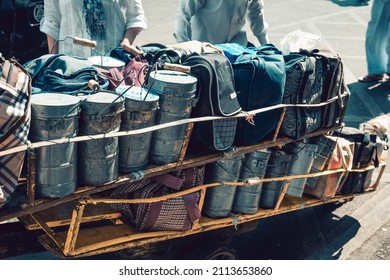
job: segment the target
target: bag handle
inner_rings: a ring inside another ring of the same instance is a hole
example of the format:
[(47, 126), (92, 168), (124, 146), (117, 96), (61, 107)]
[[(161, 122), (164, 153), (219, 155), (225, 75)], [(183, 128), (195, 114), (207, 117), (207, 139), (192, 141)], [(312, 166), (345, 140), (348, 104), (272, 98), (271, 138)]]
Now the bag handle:
[[(338, 140), (336, 146), (337, 147), (339, 155), (340, 155), (343, 167), (347, 170), (349, 171), (352, 169), (353, 165), (353, 154), (350, 148), (350, 146), (346, 145), (341, 145), (341, 144)], [(348, 160), (346, 160), (344, 156), (344, 152), (347, 152)]]
[(166, 186), (171, 188), (172, 189), (176, 190), (180, 190), (184, 182), (184, 179), (178, 178), (170, 174), (163, 174), (161, 175), (160, 175), (153, 177), (153, 180)]
[(186, 205), (187, 210), (189, 218), (190, 218), (191, 222), (195, 222), (197, 220), (201, 217), (201, 213), (197, 203), (198, 198), (197, 193), (190, 193), (192, 194), (183, 195), (183, 199)]

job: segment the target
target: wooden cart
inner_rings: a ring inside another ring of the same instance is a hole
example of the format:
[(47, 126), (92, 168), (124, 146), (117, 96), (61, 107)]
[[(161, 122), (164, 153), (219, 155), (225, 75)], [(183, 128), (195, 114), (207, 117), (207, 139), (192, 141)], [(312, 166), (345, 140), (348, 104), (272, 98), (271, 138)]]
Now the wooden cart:
[[(196, 122), (218, 119), (220, 117), (208, 117), (189, 119), (158, 125), (145, 129), (130, 131), (125, 131), (89, 136), (80, 136), (72, 138), (38, 142), (5, 151), (0, 151), (0, 156), (11, 152), (27, 151), (27, 179), (21, 179), (19, 188), (26, 192), (27, 202), (20, 207), (9, 209), (3, 209), (0, 213), (0, 222), (16, 218), (29, 230), (43, 230), (44, 234), (40, 235), (39, 240), (47, 250), (61, 257), (68, 258), (76, 258), (90, 256), (153, 244), (162, 241), (170, 240), (223, 228), (232, 227), (272, 216), (323, 204), (348, 201), (357, 196), (366, 194), (376, 190), (385, 169), (385, 162), (381, 162), (378, 168), (379, 172), (377, 178), (364, 193), (345, 195), (337, 195), (330, 199), (324, 200), (306, 195), (301, 198), (292, 197), (285, 194), (288, 186), (292, 179), (318, 176), (348, 172), (344, 169), (331, 170), (315, 173), (260, 180), (264, 182), (271, 181), (284, 181), (282, 194), (274, 209), (258, 209), (257, 213), (250, 215), (246, 214), (232, 213), (229, 217), (212, 219), (207, 217), (201, 217), (188, 231), (165, 231), (139, 232), (123, 221), (121, 214), (110, 207), (110, 203), (138, 203), (159, 201), (192, 192), (200, 191), (200, 198), (199, 207), (202, 208), (207, 190), (222, 185), (244, 187), (251, 183), (251, 179), (245, 182), (218, 182), (207, 184), (166, 196), (148, 199), (120, 200), (115, 200), (103, 195), (108, 191), (112, 190), (123, 184), (185, 168), (207, 164), (225, 158), (244, 154), (258, 150), (290, 143), (301, 139), (294, 140), (279, 135), (279, 130), (288, 106), (307, 106), (309, 105), (278, 105), (239, 114), (233, 117), (242, 118), (268, 110), (283, 109), (276, 129), (272, 139), (260, 142), (252, 146), (236, 147), (232, 153), (217, 152), (194, 157), (186, 155), (186, 151), (193, 127)], [(118, 137), (146, 132), (173, 126), (187, 123), (187, 134), (181, 150), (181, 155), (178, 161), (164, 165), (150, 165), (141, 172), (135, 172), (128, 174), (123, 174), (114, 181), (100, 186), (81, 186), (72, 194), (62, 198), (54, 199), (36, 199), (35, 194), (35, 157), (33, 151), (44, 146), (61, 144), (67, 142), (76, 142), (109, 137)], [(338, 124), (331, 128), (319, 130), (304, 136), (308, 138), (327, 134), (332, 131), (342, 128), (343, 115)], [(362, 172), (375, 168), (370, 166), (364, 169), (348, 171), (349, 172)], [(324, 103), (309, 106), (324, 106), (338, 99), (334, 99)]]

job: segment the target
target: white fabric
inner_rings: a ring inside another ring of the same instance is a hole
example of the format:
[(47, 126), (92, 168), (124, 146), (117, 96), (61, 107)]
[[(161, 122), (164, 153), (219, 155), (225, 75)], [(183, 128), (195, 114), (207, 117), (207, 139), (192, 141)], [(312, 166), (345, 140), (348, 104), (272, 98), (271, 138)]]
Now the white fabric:
[(368, 24), (366, 36), (366, 54), (368, 70), (368, 74), (377, 74), (390, 73), (390, 0), (374, 0), (373, 3), (371, 13), (371, 19)]
[(264, 5), (262, 0), (180, 0), (174, 24), (174, 35), (177, 42), (195, 40), (214, 44), (221, 43), (238, 43), (245, 46), (247, 42), (246, 34), (242, 29), (248, 19), (252, 31), (261, 44), (268, 43), (267, 30), (268, 25), (265, 20), (263, 10)]
[(101, 53), (105, 53), (118, 46), (122, 40), (126, 29), (133, 27), (138, 27), (142, 29), (147, 29), (147, 22), (142, 5), (141, 0), (103, 0), (102, 2), (105, 14), (106, 40), (94, 39), (97, 43), (96, 52), (87, 47), (74, 45), (72, 39), (67, 39), (63, 41), (66, 37), (78, 37), (92, 40), (87, 31), (85, 20), (82, 14), (83, 0), (44, 0), (44, 15), (40, 27), (41, 31), (59, 41), (59, 53), (63, 53), (67, 55), (77, 56), (86, 58)]

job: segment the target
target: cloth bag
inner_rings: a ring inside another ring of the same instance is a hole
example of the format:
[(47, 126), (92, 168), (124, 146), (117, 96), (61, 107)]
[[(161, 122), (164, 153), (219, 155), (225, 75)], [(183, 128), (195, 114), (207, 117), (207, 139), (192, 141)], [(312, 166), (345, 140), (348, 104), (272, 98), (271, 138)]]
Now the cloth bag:
[(330, 156), (325, 170), (334, 170), (342, 168), (348, 171), (344, 173), (335, 173), (327, 175), (320, 176), (317, 181), (316, 186), (313, 188), (306, 186), (304, 192), (304, 193), (309, 194), (315, 196), (324, 200), (329, 199), (335, 196), (337, 192), (341, 189), (348, 177), (348, 172), (352, 169), (354, 149), (354, 143), (347, 140), (343, 138), (339, 138), (332, 136), (326, 136), (334, 139), (333, 140), (337, 142)]
[[(198, 206), (199, 192), (192, 193), (158, 202), (133, 204), (129, 203), (115, 203), (110, 205), (116, 210), (120, 211), (124, 219), (138, 230), (143, 231), (152, 231), (173, 230), (182, 231), (190, 229), (193, 223), (201, 217), (200, 210)], [(165, 174), (130, 183), (116, 189), (111, 196), (112, 198), (131, 199), (136, 199), (157, 197), (174, 193), (180, 190), (188, 189), (203, 184), (204, 176), (204, 166), (199, 167), (194, 167), (174, 172), (170, 174)]]
[[(197, 94), (198, 100), (195, 106), (192, 110), (191, 117), (219, 116), (226, 117), (230, 117), (239, 113), (242, 109), (238, 101), (234, 83), (234, 74), (232, 66), (229, 60), (224, 55), (217, 53), (206, 53), (193, 55), (184, 61), (182, 65), (190, 66), (192, 75), (198, 79)], [(237, 118), (225, 118), (221, 119), (201, 122), (196, 123), (190, 140), (189, 149), (197, 150), (206, 149), (216, 151), (223, 151), (229, 149), (233, 144), (236, 133), (237, 122)]]
[(138, 56), (136, 56), (128, 62), (122, 71), (117, 68), (112, 68), (106, 69), (98, 67), (95, 67), (102, 78), (108, 80), (109, 83), (107, 87), (108, 90), (115, 90), (118, 86), (131, 85), (139, 87), (144, 87), (147, 75), (150, 68), (147, 61)]
[(44, 92), (75, 94), (82, 90), (88, 90), (88, 81), (93, 80), (99, 83), (101, 89), (106, 89), (108, 85), (108, 81), (100, 76), (90, 60), (69, 56), (62, 54), (47, 54), (27, 62), (24, 67), (31, 77), (32, 86), (40, 89)]
[[(30, 126), (31, 116), (30, 98), (31, 96), (31, 78), (20, 64), (15, 60), (6, 60), (0, 57), (0, 151), (16, 147), (27, 143)], [(25, 156), (25, 152), (19, 152), (0, 157), (0, 208), (6, 204), (14, 191), (18, 182), (21, 172)]]

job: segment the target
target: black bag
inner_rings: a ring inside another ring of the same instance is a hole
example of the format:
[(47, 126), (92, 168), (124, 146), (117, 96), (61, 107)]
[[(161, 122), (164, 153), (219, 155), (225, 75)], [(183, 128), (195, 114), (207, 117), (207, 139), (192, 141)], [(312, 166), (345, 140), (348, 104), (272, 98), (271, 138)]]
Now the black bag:
[[(327, 128), (332, 127), (337, 124), (341, 124), (348, 100), (350, 95), (344, 81), (343, 64), (341, 58), (336, 54), (327, 51), (311, 50), (313, 51), (302, 50), (298, 53), (291, 53), (284, 56), (286, 63), (286, 83), (283, 101), (284, 104), (318, 104), (324, 102), (330, 103), (319, 107), (293, 107), (287, 108), (285, 117), (281, 127), (281, 133), (286, 136), (294, 138), (299, 138), (320, 128)], [(333, 102), (329, 101), (336, 98)]]
[[(255, 48), (251, 48), (251, 52), (245, 52), (238, 56), (233, 65), (235, 84), (239, 102), (243, 110), (248, 111), (263, 108), (274, 105), (281, 104), (285, 83), (285, 65), (282, 53), (277, 48), (270, 44)], [(281, 109), (276, 109), (256, 114), (253, 118), (254, 125), (242, 118), (238, 119), (237, 131), (234, 143), (241, 146), (254, 144), (266, 137), (270, 133), (275, 130), (281, 113)]]
[[(241, 111), (241, 107), (238, 101), (234, 83), (233, 70), (230, 61), (223, 55), (219, 53), (204, 53), (199, 55), (197, 54), (191, 56), (184, 61), (182, 65), (190, 66), (192, 75), (196, 76), (198, 80), (197, 89), (198, 102), (192, 111), (191, 117), (218, 116), (227, 117), (235, 115)], [(226, 118), (222, 119), (195, 123), (191, 138), (189, 145), (189, 149), (200, 149), (205, 148), (211, 150), (223, 151), (232, 146), (236, 132), (237, 118)]]
[[(340, 137), (344, 138), (354, 143), (354, 153), (353, 164), (352, 168), (357, 169), (364, 168), (368, 166), (373, 165), (378, 168), (379, 164), (379, 159), (383, 151), (383, 145), (377, 143), (377, 135), (368, 133), (353, 127), (344, 127), (341, 132), (339, 131), (334, 131), (333, 134)], [(369, 183), (373, 172), (368, 171), (360, 172), (350, 172), (345, 183), (340, 191), (342, 194), (359, 193), (363, 192)]]
[[(321, 59), (317, 58), (314, 56), (309, 56), (297, 53), (292, 53), (284, 56), (286, 67), (286, 81), (283, 98), (283, 104), (317, 104), (321, 102), (322, 91), (323, 87), (324, 79)], [(280, 129), (281, 134), (296, 139), (301, 137), (318, 129), (321, 125), (322, 115), (322, 111), (321, 107), (288, 107)]]
[[(341, 59), (338, 54), (333, 53), (329, 51), (316, 51), (316, 50), (312, 52), (316, 57), (321, 59), (323, 63), (324, 81), (322, 93), (322, 97), (321, 102), (327, 101), (337, 96), (337, 102), (333, 102), (327, 105), (322, 107), (322, 119), (321, 128), (328, 128), (333, 126), (336, 124), (341, 124), (344, 113), (346, 109), (346, 105), (349, 99), (350, 94), (344, 80), (344, 74), (343, 63)], [(347, 94), (344, 97), (343, 94)]]

